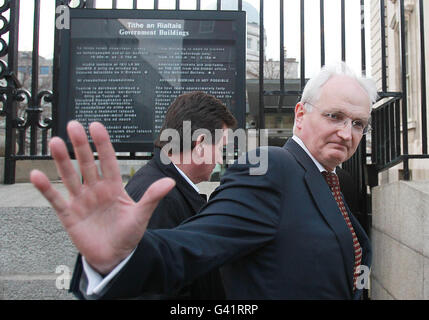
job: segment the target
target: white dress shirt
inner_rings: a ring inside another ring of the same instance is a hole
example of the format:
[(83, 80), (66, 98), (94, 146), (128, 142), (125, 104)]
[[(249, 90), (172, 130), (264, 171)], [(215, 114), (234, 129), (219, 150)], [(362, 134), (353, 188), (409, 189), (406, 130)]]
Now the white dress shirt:
[[(321, 173), (322, 172), (327, 171), (312, 155), (305, 145), (299, 137), (295, 135), (293, 135), (292, 139), (301, 146), (301, 147), (308, 155), (313, 161)], [(333, 173), (336, 173), (336, 168), (334, 168)]]

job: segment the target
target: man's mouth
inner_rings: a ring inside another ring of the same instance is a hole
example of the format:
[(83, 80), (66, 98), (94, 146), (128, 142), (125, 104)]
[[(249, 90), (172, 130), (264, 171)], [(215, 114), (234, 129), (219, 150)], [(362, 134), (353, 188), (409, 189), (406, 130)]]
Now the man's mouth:
[(335, 147), (333, 148), (345, 150), (347, 151), (348, 150), (348, 146), (345, 145), (340, 143), (333, 142), (329, 143), (331, 144)]

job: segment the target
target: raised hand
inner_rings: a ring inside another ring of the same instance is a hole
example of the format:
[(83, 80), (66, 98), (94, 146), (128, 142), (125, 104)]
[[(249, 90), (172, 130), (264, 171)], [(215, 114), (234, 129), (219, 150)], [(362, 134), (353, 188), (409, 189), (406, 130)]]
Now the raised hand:
[(51, 153), (63, 182), (69, 192), (69, 200), (64, 199), (58, 191), (53, 188), (45, 174), (37, 170), (32, 171), (30, 177), (32, 183), (52, 205), (74, 244), (90, 265), (101, 274), (107, 274), (137, 246), (145, 231), (151, 215), (158, 203), (174, 186), (174, 180), (166, 178), (157, 181), (148, 189), (140, 201), (136, 203), (128, 196), (123, 187), (117, 160), (106, 129), (99, 123), (93, 123), (88, 127), (98, 153), (102, 175), (100, 176), (84, 129), (81, 124), (76, 121), (72, 121), (68, 124), (67, 129), (80, 169), (84, 182), (82, 183), (71, 162), (65, 143), (58, 137), (52, 138), (49, 145)]

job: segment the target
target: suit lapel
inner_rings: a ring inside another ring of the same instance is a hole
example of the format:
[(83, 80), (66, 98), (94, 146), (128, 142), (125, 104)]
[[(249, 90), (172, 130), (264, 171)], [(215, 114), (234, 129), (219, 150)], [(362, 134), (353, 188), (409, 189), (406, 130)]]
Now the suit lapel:
[(291, 152), (306, 171), (304, 178), (309, 192), (315, 203), (320, 213), (335, 235), (338, 241), (341, 251), (348, 280), (350, 290), (352, 292), (353, 282), (354, 250), (352, 236), (350, 231), (332, 194), (330, 189), (322, 175), (312, 160), (300, 146), (296, 142), (291, 139), (290, 138), (284, 147)]
[(346, 208), (349, 214), (350, 219), (354, 229), (357, 236), (362, 249), (362, 259), (361, 264), (369, 267), (371, 264), (371, 253), (372, 255), (370, 241), (366, 233), (358, 221), (355, 217), (351, 212), (347, 204), (344, 200), (344, 196), (343, 195), (343, 200), (346, 206)]
[(179, 190), (182, 194), (184, 198), (189, 204), (192, 208), (195, 214), (196, 213), (201, 209), (201, 207), (207, 202), (193, 187), (189, 185), (189, 183), (182, 178), (183, 180), (181, 184), (177, 183), (176, 185)]

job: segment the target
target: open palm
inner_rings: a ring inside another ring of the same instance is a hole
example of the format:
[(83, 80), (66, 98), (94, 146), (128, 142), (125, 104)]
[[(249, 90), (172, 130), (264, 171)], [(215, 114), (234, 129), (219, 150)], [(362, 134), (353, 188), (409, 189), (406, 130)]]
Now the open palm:
[(35, 186), (51, 204), (76, 247), (91, 266), (101, 274), (107, 274), (137, 246), (145, 231), (149, 220), (160, 199), (166, 195), (174, 185), (174, 180), (167, 178), (162, 179), (154, 183), (146, 192), (140, 201), (136, 203), (130, 198), (124, 190), (115, 153), (106, 130), (100, 123), (92, 123), (89, 129), (98, 153), (101, 171), (100, 176), (84, 128), (77, 121), (73, 121), (68, 124), (67, 129), (80, 169), (84, 181), (83, 185), (72, 164), (65, 143), (58, 137), (51, 139), (49, 146), (57, 168), (69, 193), (69, 200), (65, 199), (53, 188), (45, 174), (37, 170), (33, 170), (31, 174), (31, 181)]

